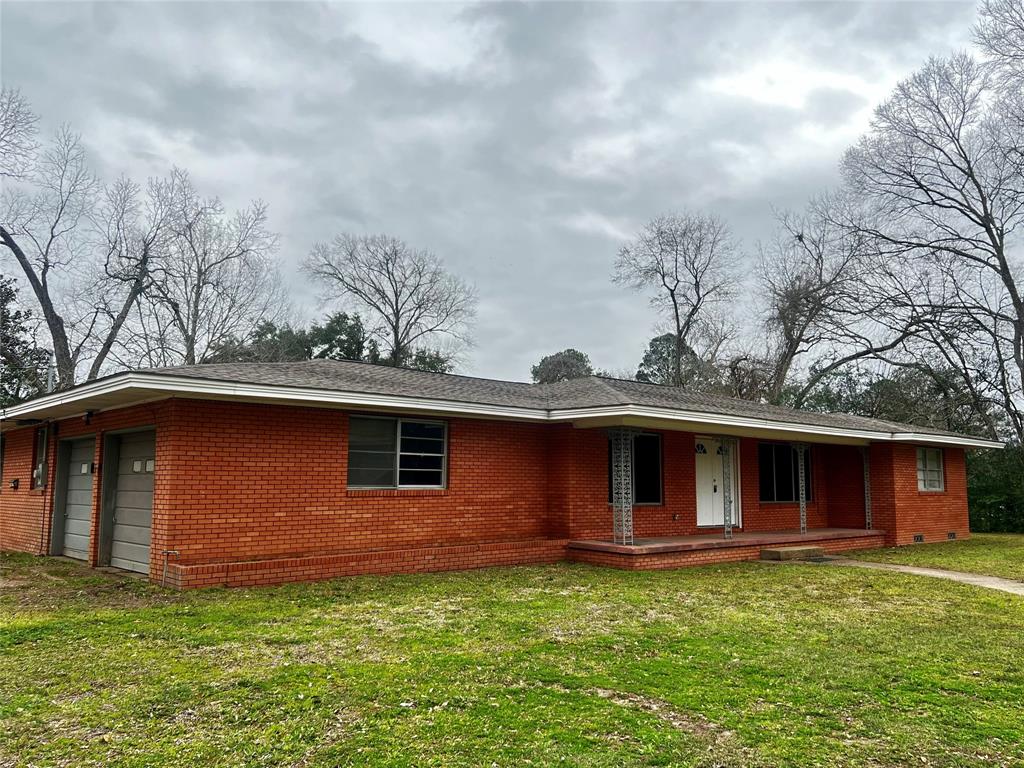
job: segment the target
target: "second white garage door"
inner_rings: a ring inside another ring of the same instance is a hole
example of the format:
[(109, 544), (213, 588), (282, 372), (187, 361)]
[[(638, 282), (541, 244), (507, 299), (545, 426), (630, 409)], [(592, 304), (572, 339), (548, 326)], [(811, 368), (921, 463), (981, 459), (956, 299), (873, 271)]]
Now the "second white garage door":
[(155, 463), (155, 432), (149, 431), (122, 435), (120, 442), (116, 493), (113, 518), (110, 566), (145, 573), (149, 572), (151, 530)]

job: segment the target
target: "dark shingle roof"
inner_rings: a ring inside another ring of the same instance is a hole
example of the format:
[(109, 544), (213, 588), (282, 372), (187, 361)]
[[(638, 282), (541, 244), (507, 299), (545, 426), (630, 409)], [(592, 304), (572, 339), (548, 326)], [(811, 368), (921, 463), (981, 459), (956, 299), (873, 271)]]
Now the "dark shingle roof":
[(896, 432), (955, 436), (952, 432), (844, 414), (805, 411), (720, 396), (692, 392), (682, 388), (594, 376), (550, 384), (532, 384), (427, 372), (351, 361), (314, 360), (301, 362), (216, 364), (145, 369), (142, 373), (197, 379), (402, 397), (545, 410), (573, 409), (620, 405), (635, 405), (731, 416), (783, 423), (889, 433)]

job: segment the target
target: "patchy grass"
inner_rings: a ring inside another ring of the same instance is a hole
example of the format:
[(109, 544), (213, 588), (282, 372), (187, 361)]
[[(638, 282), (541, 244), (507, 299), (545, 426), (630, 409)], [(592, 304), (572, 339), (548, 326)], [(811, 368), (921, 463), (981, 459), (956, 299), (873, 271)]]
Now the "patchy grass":
[(944, 569), (1024, 581), (1024, 534), (973, 534), (971, 539), (930, 544), (853, 552), (850, 556), (859, 559), (887, 563)]
[(630, 573), (569, 564), (421, 576), (369, 577), (263, 589), (174, 593), (136, 580), (100, 575), (76, 564), (50, 559), (4, 555), (0, 570), (0, 765), (9, 766), (481, 766), (500, 765), (639, 766), (923, 766), (1020, 765), (1024, 760), (1024, 601), (1011, 595), (923, 578), (857, 569), (744, 564), (652, 573)]

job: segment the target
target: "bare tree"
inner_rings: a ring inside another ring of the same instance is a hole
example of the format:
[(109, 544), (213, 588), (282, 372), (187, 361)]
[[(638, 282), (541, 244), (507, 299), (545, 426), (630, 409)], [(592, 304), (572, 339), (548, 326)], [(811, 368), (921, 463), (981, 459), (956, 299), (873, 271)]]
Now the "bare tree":
[(368, 329), (379, 341), (390, 365), (406, 365), (427, 345), (442, 343), (459, 345), (469, 343), (468, 326), (475, 314), (476, 294), (472, 287), (445, 270), (439, 258), (428, 251), (414, 249), (399, 239), (385, 235), (361, 236), (342, 234), (329, 243), (317, 243), (305, 263), (305, 270), (334, 297), (351, 302), (368, 313)]
[(963, 53), (946, 60), (931, 59), (920, 72), (899, 85), (891, 98), (877, 110), (870, 133), (843, 159), (846, 186), (873, 208), (873, 214), (851, 225), (859, 235), (868, 239), (888, 268), (891, 311), (917, 314), (917, 328), (903, 348), (913, 356), (915, 343), (939, 350), (946, 363), (954, 364), (979, 399), (979, 412), (993, 404), (1003, 412), (1015, 438), (1024, 441), (1024, 299), (1019, 244), (1019, 230), (1024, 220), (1024, 178), (1020, 156), (1022, 122), (1005, 113), (990, 69)]
[(272, 258), (277, 247), (278, 237), (266, 230), (266, 205), (258, 200), (230, 215), (218, 198), (201, 198), (187, 173), (176, 168), (169, 178), (153, 185), (151, 199), (167, 213), (162, 257), (152, 265), (150, 290), (135, 297), (134, 316), (120, 345), (120, 356), (127, 364), (153, 366), (201, 363), (213, 351), (232, 339), (245, 338), (262, 323), (279, 321), (286, 302)]
[(88, 169), (79, 136), (64, 126), (58, 131), (52, 145), (42, 153), (23, 183), (9, 185), (4, 194), (0, 228), (0, 242), (16, 260), (40, 307), (41, 316), (49, 332), (59, 388), (74, 386), (80, 367), (87, 362), (86, 379), (99, 377), (133, 304), (147, 286), (155, 249), (164, 225), (164, 211), (141, 200), (139, 188), (124, 178), (105, 190)]
[(1024, 4), (1019, 0), (983, 0), (980, 5), (979, 20), (975, 27), (975, 40), (983, 51), (987, 54), (1003, 76), (1009, 80), (1016, 80), (1019, 84), (1024, 77)]
[(738, 282), (738, 258), (737, 247), (724, 222), (713, 216), (696, 214), (657, 217), (644, 226), (633, 241), (620, 249), (615, 265), (613, 278), (616, 282), (650, 294), (650, 302), (668, 319), (674, 339), (672, 384), (679, 385), (691, 383), (684, 374), (685, 359), (690, 353), (706, 361), (720, 349), (730, 333), (718, 311), (734, 293)]
[(15, 89), (3, 88), (0, 92), (0, 177), (17, 178), (23, 177), (31, 167), (33, 158), (38, 147), (35, 138), (38, 118), (32, 111), (26, 99)]

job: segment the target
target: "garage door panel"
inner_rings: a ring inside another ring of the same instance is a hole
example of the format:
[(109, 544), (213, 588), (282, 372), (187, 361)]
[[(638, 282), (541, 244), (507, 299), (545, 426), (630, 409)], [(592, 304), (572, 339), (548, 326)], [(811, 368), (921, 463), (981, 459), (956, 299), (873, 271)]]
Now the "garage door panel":
[(91, 508), (92, 502), (92, 492), (90, 483), (90, 487), (79, 489), (68, 489), (66, 496), (66, 501), (69, 511), (74, 510), (77, 512), (82, 509), (85, 509), (87, 514)]
[(122, 455), (119, 459), (118, 466), (118, 471), (119, 475), (132, 476), (138, 477), (143, 476), (145, 472), (151, 472), (155, 465), (155, 463), (152, 447), (148, 449), (131, 453), (127, 456)]
[(137, 544), (118, 541), (112, 545), (111, 556), (111, 566), (138, 572), (148, 572), (149, 550), (149, 544)]
[(137, 509), (150, 510), (152, 507), (152, 501), (153, 495), (152, 491), (137, 491), (119, 490), (116, 495), (115, 506), (119, 509)]
[(90, 521), (86, 519), (78, 519), (70, 518), (65, 521), (65, 535), (69, 535), (84, 536), (88, 538), (90, 530)]
[(66, 531), (64, 539), (64, 555), (70, 557), (77, 557), (77, 559), (86, 559), (89, 545), (89, 540), (88, 531), (84, 534), (71, 533)]
[(129, 525), (150, 527), (152, 513), (150, 508), (125, 507), (119, 506), (116, 513), (115, 524), (120, 525)]
[(93, 476), (91, 471), (82, 473), (83, 464), (90, 471), (94, 449), (94, 440), (90, 438), (72, 442), (69, 446), (67, 472), (64, 489), (63, 530), (62, 555), (78, 559), (87, 559), (88, 555), (92, 516), (92, 499)]
[(149, 544), (151, 528), (147, 525), (127, 525), (123, 524), (119, 521), (117, 525), (117, 541), (132, 544)]
[(149, 569), (152, 512), (155, 460), (155, 436), (153, 432), (147, 432), (122, 436), (119, 453), (117, 487), (115, 495), (111, 550), (111, 566), (146, 573)]

